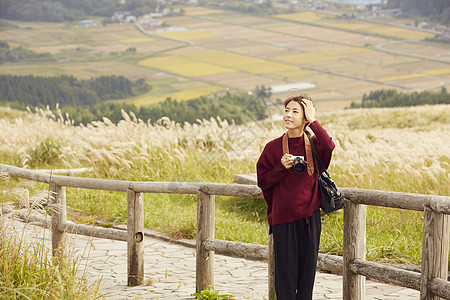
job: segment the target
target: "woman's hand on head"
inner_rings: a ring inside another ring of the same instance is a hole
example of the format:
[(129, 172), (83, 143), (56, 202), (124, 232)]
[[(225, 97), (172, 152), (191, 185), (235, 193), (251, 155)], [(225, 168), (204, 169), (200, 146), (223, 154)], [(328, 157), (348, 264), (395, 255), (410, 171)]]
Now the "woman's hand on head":
[(303, 107), (305, 112), (306, 121), (309, 123), (311, 123), (315, 121), (315, 108), (311, 100), (305, 99), (303, 99), (302, 104)]

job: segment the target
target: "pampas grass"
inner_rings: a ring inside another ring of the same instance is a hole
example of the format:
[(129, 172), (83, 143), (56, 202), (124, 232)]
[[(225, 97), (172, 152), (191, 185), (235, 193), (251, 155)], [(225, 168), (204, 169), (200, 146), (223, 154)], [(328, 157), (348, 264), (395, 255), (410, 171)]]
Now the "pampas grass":
[(7, 173), (0, 173), (0, 182), (3, 192), (1, 199), (2, 205), (0, 213), (0, 299), (99, 299), (104, 297), (99, 293), (99, 280), (89, 285), (85, 276), (77, 274), (77, 260), (72, 260), (67, 256), (62, 257), (58, 260), (58, 264), (51, 264), (49, 249), (45, 247), (42, 240), (37, 243), (33, 243), (25, 237), (30, 229), (27, 224), (23, 229), (17, 229), (13, 222), (15, 215), (14, 209), (6, 215), (1, 212), (8, 203), (4, 201), (9, 198), (17, 198), (23, 210), (28, 211), (28, 215), (34, 214), (37, 210), (45, 215), (42, 205), (49, 200), (48, 191), (41, 191), (35, 194), (30, 193), (29, 185), (24, 183), (10, 190), (3, 190), (5, 181), (9, 180)]
[[(262, 121), (239, 126), (220, 119), (198, 120), (197, 124), (178, 124), (164, 117), (154, 124), (137, 118), (132, 114), (123, 113), (123, 120), (116, 125), (106, 119), (83, 126), (73, 126), (66, 116), (48, 111), (41, 110), (33, 114), (0, 119), (0, 156), (3, 162), (30, 168), (34, 166), (55, 168), (61, 165), (68, 168), (93, 167), (94, 172), (84, 175), (100, 178), (146, 181), (199, 181), (231, 183), (235, 173), (254, 173), (256, 162), (266, 142), (282, 134), (284, 130), (281, 121)], [(450, 195), (449, 167), (450, 105), (401, 108), (344, 110), (332, 113), (318, 113), (317, 118), (330, 134), (336, 144), (330, 171), (338, 186), (440, 195)], [(420, 261), (420, 247), (405, 242), (415, 240), (421, 241), (421, 214), (405, 211), (395, 212), (391, 209), (369, 208), (369, 217), (382, 216), (375, 222), (368, 221), (368, 258), (394, 260), (398, 250), (406, 252), (410, 247), (415, 254), (407, 253), (405, 260), (416, 263)], [(225, 197), (217, 197), (216, 214), (216, 234), (218, 238), (257, 243), (267, 243), (267, 230), (264, 201), (259, 199), (240, 199)], [(163, 195), (145, 194), (145, 225), (175, 236), (195, 237), (195, 195)], [(81, 212), (110, 221), (126, 222), (126, 203), (123, 193), (67, 189), (68, 206)], [(342, 247), (342, 214), (324, 216), (324, 232), (320, 251), (340, 254)], [(411, 218), (414, 235), (403, 228), (400, 232), (414, 238), (407, 238), (402, 246), (388, 241), (397, 240), (397, 229), (391, 227), (396, 219)], [(52, 151), (36, 151), (43, 145), (59, 145)], [(52, 157), (52, 163), (46, 163), (46, 155)], [(386, 228), (381, 237), (378, 228)]]

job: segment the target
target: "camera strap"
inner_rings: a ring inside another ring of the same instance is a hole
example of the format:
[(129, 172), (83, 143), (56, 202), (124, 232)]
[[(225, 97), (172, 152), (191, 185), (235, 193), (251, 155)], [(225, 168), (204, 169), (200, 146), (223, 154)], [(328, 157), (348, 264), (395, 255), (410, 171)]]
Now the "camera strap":
[[(310, 177), (313, 175), (314, 171), (314, 165), (312, 155), (311, 146), (310, 141), (306, 133), (304, 131), (303, 136), (305, 147), (306, 159), (305, 163), (307, 166), (307, 172)], [(283, 136), (282, 140), (283, 154), (289, 153), (288, 138), (288, 133), (286, 132)]]

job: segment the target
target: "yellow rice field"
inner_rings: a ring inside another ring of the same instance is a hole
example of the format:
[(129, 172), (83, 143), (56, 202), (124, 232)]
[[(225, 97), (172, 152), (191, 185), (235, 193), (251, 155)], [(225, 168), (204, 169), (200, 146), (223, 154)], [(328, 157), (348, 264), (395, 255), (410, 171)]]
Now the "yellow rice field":
[(206, 31), (192, 30), (179, 30), (181, 31), (177, 31), (158, 33), (157, 35), (162, 37), (169, 38), (182, 41), (187, 41), (205, 39), (212, 38), (221, 37), (221, 35), (211, 33)]
[(259, 74), (283, 71), (292, 70), (296, 70), (297, 68), (293, 66), (252, 57), (244, 55), (236, 54), (230, 52), (222, 51), (212, 51), (208, 52), (205, 52), (187, 55), (186, 57), (192, 59), (200, 61), (206, 63), (210, 63), (212, 64), (235, 69), (237, 71), (242, 71), (255, 74)]
[(375, 34), (396, 38), (405, 39), (417, 40), (434, 37), (434, 34), (428, 32), (424, 32), (416, 30), (412, 30), (408, 29), (391, 26), (375, 24), (365, 24), (343, 23), (329, 23), (325, 23), (329, 26), (346, 30), (359, 31), (359, 32)]
[[(307, 82), (314, 83), (316, 87), (311, 94), (328, 99), (359, 96), (372, 90), (394, 87), (406, 92), (421, 88), (429, 90), (438, 87), (450, 88), (450, 74), (448, 70), (450, 48), (430, 42), (424, 43), (419, 39), (430, 36), (420, 31), (366, 22), (359, 19), (348, 20), (338, 19), (319, 12), (308, 11), (272, 16), (254, 16), (196, 6), (185, 8), (185, 15), (165, 17), (161, 20), (169, 26), (162, 28), (166, 32), (138, 30), (133, 24), (114, 24), (86, 29), (75, 24), (25, 23), (2, 31), (3, 40), (13, 47), (21, 46), (37, 52), (49, 52), (58, 60), (51, 62), (4, 64), (0, 70), (0, 74), (34, 75), (45, 76), (72, 75), (80, 79), (119, 73), (133, 80), (144, 78), (152, 87), (152, 92), (137, 99), (128, 99), (145, 105), (145, 100), (154, 101), (168, 97), (181, 97), (202, 93), (194, 89), (205, 86), (226, 87), (231, 91), (244, 92), (253, 90), (257, 85), (269, 86)], [(182, 87), (177, 85), (184, 82), (194, 83)], [(131, 46), (137, 51), (127, 51)], [(274, 98), (283, 97), (279, 93)]]
[(199, 16), (213, 14), (223, 13), (223, 11), (221, 10), (211, 9), (207, 9), (201, 8), (203, 9), (198, 9), (194, 10), (192, 9), (186, 10), (185, 15), (190, 16)]
[(212, 85), (208, 86), (199, 87), (184, 89), (184, 90), (159, 96), (152, 96), (152, 95), (140, 98), (133, 101), (134, 105), (145, 105), (154, 103), (162, 101), (170, 97), (171, 99), (180, 101), (187, 100), (204, 96), (212, 94), (212, 93), (222, 91), (223, 87), (216, 85)]
[(376, 34), (396, 38), (417, 40), (434, 37), (434, 34), (431, 33), (385, 25), (365, 23), (357, 23), (353, 22), (349, 23), (325, 22), (321, 22), (326, 18), (326, 16), (313, 12), (300, 12), (298, 13), (277, 15), (278, 18), (303, 23), (310, 23), (323, 25), (341, 29), (355, 31), (365, 33)]
[(144, 37), (140, 38), (132, 38), (119, 40), (119, 42), (127, 44), (133, 44), (144, 43), (154, 41), (154, 39), (149, 37)]
[(445, 75), (450, 74), (450, 68), (446, 68), (442, 69), (439, 69), (423, 71), (419, 73), (413, 74), (404, 75), (392, 77), (388, 77), (380, 78), (377, 80), (384, 81), (392, 81), (408, 79), (422, 77), (426, 76)]
[(332, 56), (326, 55), (319, 53), (303, 53), (301, 54), (290, 55), (278, 57), (275, 58), (279, 60), (297, 64), (307, 64), (319, 62), (335, 60), (336, 58)]
[(276, 17), (287, 20), (301, 22), (309, 23), (313, 23), (318, 21), (322, 19), (322, 16), (314, 12), (300, 12), (298, 13), (286, 14), (282, 14), (276, 15)]
[(139, 62), (140, 65), (176, 74), (188, 77), (195, 77), (211, 75), (215, 74), (219, 74), (230, 73), (235, 72), (235, 70), (228, 68), (216, 65), (201, 62), (188, 59), (184, 57), (178, 56), (163, 56), (161, 57), (150, 58)]
[(353, 48), (349, 48), (334, 50), (325, 51), (321, 52), (321, 54), (333, 56), (346, 55), (350, 55), (359, 53), (363, 53), (370, 52), (371, 50), (364, 48), (355, 47)]
[(150, 58), (139, 62), (140, 65), (153, 68), (188, 77), (195, 77), (229, 73), (240, 71), (255, 74), (262, 74), (286, 71), (298, 71), (297, 67), (284, 64), (232, 53), (224, 51), (210, 51), (206, 52), (202, 52), (180, 56), (166, 56)]
[(281, 77), (291, 78), (294, 77), (306, 76), (312, 73), (310, 72), (312, 71), (304, 70), (292, 70), (294, 71), (280, 72), (279, 72), (275, 74)]

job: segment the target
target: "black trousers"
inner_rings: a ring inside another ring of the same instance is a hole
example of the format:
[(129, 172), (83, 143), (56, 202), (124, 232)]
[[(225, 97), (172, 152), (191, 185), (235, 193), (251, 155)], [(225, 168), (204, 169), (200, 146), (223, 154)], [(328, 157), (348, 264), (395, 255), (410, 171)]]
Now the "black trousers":
[(277, 225), (273, 225), (272, 228), (274, 242), (275, 264), (275, 285), (277, 300), (308, 300), (312, 299), (320, 239), (321, 229), (321, 220), (319, 209), (314, 212), (312, 216), (307, 218), (284, 224)]

